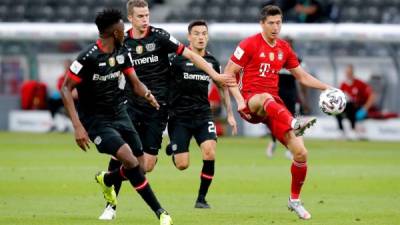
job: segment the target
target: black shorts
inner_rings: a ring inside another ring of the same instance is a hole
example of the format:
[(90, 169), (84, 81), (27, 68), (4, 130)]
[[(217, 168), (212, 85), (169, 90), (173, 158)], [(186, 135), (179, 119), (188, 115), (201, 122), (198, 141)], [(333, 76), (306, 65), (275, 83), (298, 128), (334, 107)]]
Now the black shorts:
[(214, 122), (210, 119), (181, 119), (175, 118), (168, 121), (168, 130), (171, 146), (174, 154), (180, 154), (178, 153), (188, 152), (189, 148), (190, 141), (193, 135), (199, 147), (205, 140), (217, 140), (216, 128)]
[(159, 150), (161, 147), (163, 133), (166, 128), (168, 116), (167, 107), (162, 105), (158, 111), (154, 108), (143, 108), (139, 109), (128, 107), (128, 112), (134, 126), (139, 133), (140, 139), (143, 145), (143, 151), (149, 154), (154, 155), (158, 155)]
[(115, 156), (119, 148), (126, 143), (129, 145), (134, 155), (138, 157), (143, 155), (143, 150), (141, 142), (138, 133), (135, 129), (125, 109), (118, 113), (118, 114), (111, 117), (107, 116), (103, 116), (97, 115), (88, 117), (88, 116), (81, 120), (84, 126), (88, 133), (90, 140), (95, 144), (97, 149), (100, 153), (104, 153), (109, 154)]

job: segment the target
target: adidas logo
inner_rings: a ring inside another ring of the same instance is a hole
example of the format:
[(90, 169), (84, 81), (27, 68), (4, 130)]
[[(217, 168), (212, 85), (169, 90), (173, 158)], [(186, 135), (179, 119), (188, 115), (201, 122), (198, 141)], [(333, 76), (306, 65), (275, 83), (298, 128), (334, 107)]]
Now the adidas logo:
[(265, 58), (266, 57), (263, 51), (259, 56), (261, 58)]

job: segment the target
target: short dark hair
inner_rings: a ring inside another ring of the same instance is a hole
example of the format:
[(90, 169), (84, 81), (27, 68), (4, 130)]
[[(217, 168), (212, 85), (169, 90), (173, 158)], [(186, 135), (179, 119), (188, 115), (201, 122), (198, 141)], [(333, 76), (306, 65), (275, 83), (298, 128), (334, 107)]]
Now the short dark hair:
[(196, 26), (205, 26), (208, 30), (208, 26), (206, 21), (204, 20), (193, 20), (195, 21), (191, 21), (188, 26), (188, 32), (190, 33), (193, 27)]
[(121, 19), (122, 21), (122, 14), (120, 10), (111, 8), (107, 8), (109, 9), (104, 9), (100, 12), (98, 12), (96, 17), (95, 22), (100, 33), (101, 34), (105, 33), (109, 27), (110, 28), (113, 25), (120, 22)]
[(133, 13), (133, 8), (135, 7), (139, 8), (143, 8), (148, 7), (148, 4), (146, 0), (129, 0), (126, 5), (128, 15), (134, 14)]
[(273, 5), (267, 5), (263, 7), (260, 13), (259, 18), (260, 21), (265, 21), (265, 20), (268, 16), (272, 16), (279, 15), (283, 16), (282, 10), (281, 10), (279, 6)]

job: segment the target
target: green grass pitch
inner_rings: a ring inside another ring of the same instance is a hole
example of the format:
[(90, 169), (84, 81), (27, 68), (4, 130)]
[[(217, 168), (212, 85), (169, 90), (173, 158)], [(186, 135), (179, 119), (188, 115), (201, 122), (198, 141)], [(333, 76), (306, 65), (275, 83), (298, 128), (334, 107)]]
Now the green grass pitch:
[[(185, 171), (179, 171), (173, 167), (171, 162), (162, 149), (156, 170), (148, 175), (149, 180), (161, 203), (172, 215), (176, 225), (257, 225), (272, 224), (276, 225), (297, 224), (344, 225), (352, 224), (361, 225), (389, 225), (400, 224), (400, 143), (327, 141), (305, 140), (309, 153), (309, 172), (302, 194), (302, 198), (313, 217), (310, 221), (302, 221), (286, 208), (290, 182), (290, 162), (284, 158), (281, 145), (273, 159), (266, 159), (264, 152), (267, 138), (220, 138), (218, 144), (216, 170), (216, 174), (207, 199), (212, 206), (211, 210), (201, 210), (193, 208), (198, 189), (201, 160), (197, 145), (191, 144), (191, 167)], [(87, 153), (83, 152), (75, 145), (72, 134), (46, 134), (0, 133), (0, 225), (85, 225), (102, 224), (124, 225), (128, 224), (147, 225), (159, 223), (154, 215), (128, 183), (124, 184), (120, 194), (117, 219), (111, 222), (100, 221), (96, 219), (103, 209), (104, 203), (100, 189), (94, 181), (94, 175), (97, 171), (107, 169), (108, 157), (97, 152), (93, 145)]]

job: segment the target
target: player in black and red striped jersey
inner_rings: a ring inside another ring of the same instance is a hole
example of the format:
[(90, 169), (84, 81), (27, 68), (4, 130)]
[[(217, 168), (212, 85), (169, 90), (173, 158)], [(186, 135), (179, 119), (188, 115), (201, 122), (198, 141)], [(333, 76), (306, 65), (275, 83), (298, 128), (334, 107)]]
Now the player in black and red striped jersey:
[[(180, 55), (190, 60), (194, 65), (207, 73), (214, 80), (221, 83), (229, 83), (235, 85), (234, 77), (219, 74), (203, 58), (187, 48), (164, 29), (154, 27), (149, 24), (149, 14), (148, 3), (144, 0), (129, 0), (127, 6), (128, 18), (132, 25), (131, 29), (127, 31), (125, 43), (132, 53), (132, 60), (139, 79), (150, 88), (160, 104), (160, 110), (156, 111), (140, 98), (133, 98), (133, 100), (128, 102), (128, 110), (135, 126), (140, 133), (145, 155), (144, 169), (148, 172), (153, 170), (157, 159), (158, 152), (161, 146), (162, 134), (166, 126), (167, 118), (167, 111), (168, 85), (171, 73), (168, 58), (168, 54), (173, 53)], [(127, 96), (131, 96), (130, 92)], [(137, 106), (140, 106), (139, 111)]]
[[(123, 46), (124, 32), (124, 26), (120, 10), (108, 9), (99, 13), (96, 18), (96, 22), (99, 32), (99, 38), (96, 43), (89, 45), (77, 58), (71, 65), (63, 84), (61, 92), (64, 104), (73, 124), (76, 142), (82, 150), (86, 151), (89, 147), (90, 139), (95, 145), (99, 152), (108, 154), (116, 158), (122, 163), (121, 167), (107, 173), (103, 172), (98, 173), (95, 178), (102, 188), (104, 197), (110, 205), (116, 205), (117, 201), (113, 184), (122, 182), (122, 180), (129, 180), (131, 184), (160, 219), (160, 224), (172, 224), (172, 219), (165, 210), (161, 207), (140, 167), (138, 158), (143, 157), (142, 146), (137, 132), (133, 126), (126, 110), (124, 92), (124, 76), (130, 82), (135, 93), (147, 100), (152, 107), (159, 108), (159, 104), (146, 86), (140, 82), (133, 69), (128, 50)], [(78, 113), (75, 107), (72, 92), (76, 88), (79, 96), (78, 105)]]
[[(208, 90), (211, 79), (208, 74), (198, 68), (188, 59), (180, 55), (175, 55), (171, 60), (172, 73), (171, 80), (169, 104), (168, 135), (169, 133), (170, 143), (167, 148), (167, 154), (171, 155), (176, 168), (183, 170), (189, 168), (189, 148), (190, 140), (194, 137), (201, 151), (203, 162), (200, 178), (200, 185), (197, 198), (195, 205), (196, 208), (211, 208), (206, 200), (206, 196), (214, 176), (215, 158), (217, 139), (216, 128), (214, 123), (208, 98)], [(208, 42), (208, 27), (206, 22), (202, 20), (195, 20), (190, 23), (188, 27), (188, 32), (189, 48), (194, 52), (204, 58), (207, 62), (213, 66), (216, 71), (220, 72), (220, 65), (216, 58), (209, 52), (206, 49)], [(236, 124), (230, 104), (229, 94), (227, 89), (225, 93), (226, 97), (224, 102), (227, 109), (227, 119), (233, 130), (236, 134)]]

